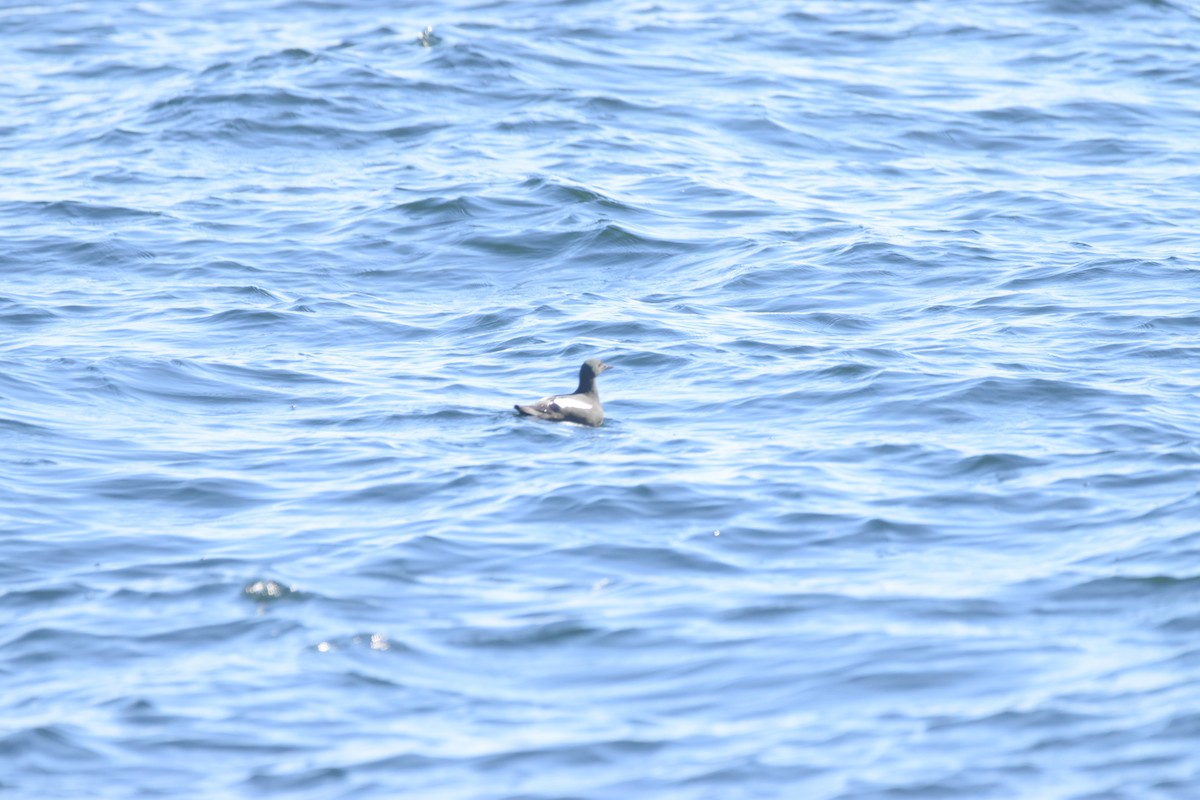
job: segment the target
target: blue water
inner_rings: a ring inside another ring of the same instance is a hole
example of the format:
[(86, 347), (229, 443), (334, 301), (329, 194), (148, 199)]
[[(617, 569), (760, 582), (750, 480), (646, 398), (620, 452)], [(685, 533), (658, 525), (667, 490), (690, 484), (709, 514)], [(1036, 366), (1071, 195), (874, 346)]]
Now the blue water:
[[(1182, 0), (931, 2), (420, 2), (394, 7), (332, 1), (128, 3), (0, 7), (0, 796), (19, 798), (922, 798), (1188, 799), (1200, 797), (1200, 51), (1200, 7)], [(573, 389), (580, 362), (596, 355), (616, 367), (599, 381), (608, 421), (596, 430), (515, 417), (511, 405)]]

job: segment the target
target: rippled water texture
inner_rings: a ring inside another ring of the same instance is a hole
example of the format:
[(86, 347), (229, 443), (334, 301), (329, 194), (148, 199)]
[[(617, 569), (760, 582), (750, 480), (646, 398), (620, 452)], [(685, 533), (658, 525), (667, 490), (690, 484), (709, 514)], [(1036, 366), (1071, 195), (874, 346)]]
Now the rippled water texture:
[[(0, 795), (17, 798), (676, 798), (1192, 800), (1200, 795), (1200, 233), (1199, 9), (1179, 2), (725, 2), (145, 3), (0, 7)], [(608, 421), (596, 430), (514, 417), (512, 404), (572, 390), (580, 362), (596, 355), (615, 365), (600, 381)]]

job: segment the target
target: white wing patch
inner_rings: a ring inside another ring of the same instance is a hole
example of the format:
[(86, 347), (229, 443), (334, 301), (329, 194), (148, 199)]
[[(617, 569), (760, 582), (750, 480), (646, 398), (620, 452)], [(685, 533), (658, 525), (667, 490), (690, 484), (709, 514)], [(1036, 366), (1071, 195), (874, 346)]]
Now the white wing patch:
[(575, 396), (560, 396), (551, 399), (559, 408), (582, 410), (586, 411), (592, 409), (593, 405), (586, 400)]

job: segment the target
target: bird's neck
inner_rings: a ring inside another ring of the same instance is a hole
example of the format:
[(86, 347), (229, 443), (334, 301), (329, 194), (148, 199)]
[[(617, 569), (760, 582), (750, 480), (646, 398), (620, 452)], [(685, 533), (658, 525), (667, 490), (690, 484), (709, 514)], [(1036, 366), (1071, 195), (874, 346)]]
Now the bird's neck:
[(588, 374), (581, 374), (575, 394), (596, 394), (595, 376)]

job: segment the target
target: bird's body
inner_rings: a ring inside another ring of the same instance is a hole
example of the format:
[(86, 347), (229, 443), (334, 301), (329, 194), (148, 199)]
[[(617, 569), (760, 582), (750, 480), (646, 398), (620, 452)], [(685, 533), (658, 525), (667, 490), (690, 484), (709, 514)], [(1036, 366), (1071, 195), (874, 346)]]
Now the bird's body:
[(589, 359), (580, 368), (579, 384), (573, 394), (548, 396), (528, 405), (514, 405), (515, 410), (520, 414), (555, 421), (565, 421), (594, 427), (602, 424), (604, 420), (604, 412), (600, 400), (595, 378), (602, 372), (612, 368), (598, 359)]

